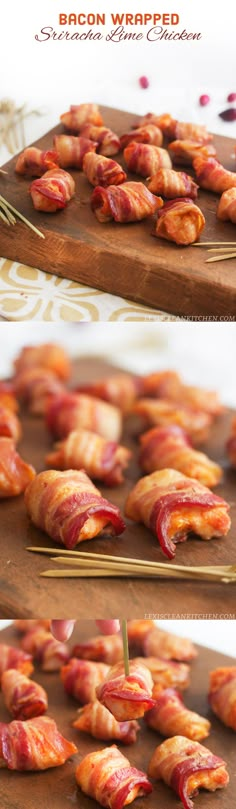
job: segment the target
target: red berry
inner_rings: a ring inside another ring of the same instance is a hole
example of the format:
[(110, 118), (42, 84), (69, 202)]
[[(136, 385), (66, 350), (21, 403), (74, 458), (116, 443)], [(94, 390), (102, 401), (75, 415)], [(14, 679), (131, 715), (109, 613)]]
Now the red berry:
[(141, 76), (139, 79), (139, 83), (142, 88), (145, 89), (149, 87), (149, 79), (145, 76)]
[(232, 121), (236, 120), (236, 108), (230, 107), (232, 108), (229, 108), (220, 113), (219, 112), (219, 117), (220, 117), (225, 121)]
[(199, 102), (201, 106), (206, 106), (210, 101), (210, 96), (206, 94), (200, 95)]
[(230, 93), (227, 97), (227, 101), (230, 102), (234, 102), (236, 99), (236, 93)]

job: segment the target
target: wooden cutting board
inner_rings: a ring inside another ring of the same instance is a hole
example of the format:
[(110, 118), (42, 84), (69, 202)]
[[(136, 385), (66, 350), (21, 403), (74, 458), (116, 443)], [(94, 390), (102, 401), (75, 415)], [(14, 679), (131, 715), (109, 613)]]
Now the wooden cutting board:
[[(236, 306), (236, 260), (225, 261), (211, 265), (206, 264), (207, 255), (205, 248), (179, 247), (164, 240), (153, 238), (150, 234), (153, 227), (153, 219), (127, 225), (120, 225), (113, 222), (101, 225), (91, 211), (90, 202), (92, 188), (82, 172), (70, 171), (76, 181), (76, 195), (65, 210), (55, 214), (45, 214), (34, 211), (28, 191), (30, 181), (14, 173), (16, 157), (5, 165), (9, 175), (0, 177), (0, 193), (38, 227), (47, 237), (43, 241), (21, 223), (10, 229), (0, 221), (0, 253), (5, 257), (103, 290), (146, 305), (163, 309), (176, 315), (199, 316), (235, 316)], [(209, 192), (199, 191), (199, 204), (206, 218), (206, 226), (202, 235), (202, 241), (235, 241), (235, 228), (233, 224), (220, 222), (215, 216), (219, 197)], [(101, 106), (105, 124), (120, 135), (129, 130), (138, 119), (137, 115)], [(214, 139), (219, 159), (227, 169), (235, 170), (233, 154), (234, 140), (216, 135)], [(52, 149), (53, 135), (64, 131), (60, 125), (33, 144), (43, 149)], [(136, 175), (130, 175), (128, 179), (141, 179)]]
[[(144, 617), (148, 613), (168, 614), (171, 618), (180, 613), (184, 615), (212, 613), (219, 615), (229, 613), (231, 617), (236, 617), (235, 601), (236, 585), (209, 584), (189, 581), (129, 579), (48, 579), (40, 577), (39, 573), (55, 566), (50, 557), (26, 552), (26, 546), (52, 547), (52, 551), (56, 547), (52, 540), (28, 521), (22, 496), (0, 502), (0, 536), (1, 558), (0, 587), (0, 617), (40, 617), (61, 618), (63, 606), (63, 618), (78, 617), (116, 617), (118, 612), (122, 617)], [(228, 410), (213, 426), (208, 444), (204, 448), (210, 457), (225, 465), (224, 481), (215, 491), (231, 503), (232, 526), (227, 538), (205, 542), (196, 538), (177, 545), (175, 560), (177, 564), (197, 565), (224, 564), (236, 563), (235, 543), (236, 529), (236, 473), (229, 469), (224, 454), (224, 446), (233, 412)], [(127, 528), (121, 538), (95, 539), (83, 543), (82, 550), (163, 562), (169, 565), (155, 538), (145, 527), (126, 520)], [(22, 413), (23, 439), (19, 448), (24, 459), (33, 464), (38, 472), (44, 470), (44, 459), (51, 446), (51, 440), (41, 419)], [(137, 461), (137, 422), (129, 419), (125, 426), (122, 441), (132, 449), (134, 454), (123, 485), (113, 488), (99, 487), (105, 497), (117, 504), (123, 513), (125, 500), (134, 482), (141, 476)], [(100, 378), (118, 370), (99, 359), (84, 358), (78, 360), (75, 366), (73, 384)]]
[[(49, 702), (48, 714), (55, 719), (61, 732), (78, 746), (78, 753), (63, 766), (39, 773), (20, 773), (1, 770), (0, 789), (0, 809), (65, 809), (69, 809), (72, 805), (81, 809), (99, 809), (100, 805), (86, 796), (77, 788), (74, 775), (76, 767), (86, 754), (104, 748), (108, 743), (95, 740), (71, 727), (71, 723), (75, 720), (78, 703), (71, 698), (67, 697), (60, 681), (58, 673), (48, 674), (35, 670), (34, 678), (43, 685), (48, 694)], [(203, 790), (193, 802), (197, 809), (235, 809), (235, 733), (223, 725), (211, 712), (208, 706), (207, 699), (209, 672), (217, 666), (236, 665), (234, 659), (202, 647), (198, 647), (199, 657), (191, 664), (191, 686), (184, 694), (184, 699), (188, 707), (209, 718), (212, 723), (211, 735), (203, 743), (215, 754), (219, 755), (226, 761), (230, 779), (227, 789), (218, 790), (213, 794)], [(127, 756), (133, 766), (145, 771), (155, 747), (163, 741), (163, 737), (146, 727), (144, 721), (140, 720), (141, 729), (134, 745), (120, 746), (121, 751)], [(138, 798), (132, 806), (136, 809), (181, 809), (182, 805), (174, 793), (160, 781), (154, 785), (153, 793), (145, 798)], [(93, 622), (80, 621), (70, 642), (71, 646), (77, 641), (98, 633)], [(12, 626), (0, 633), (0, 641), (18, 646), (18, 635)], [(9, 715), (5, 709), (1, 697), (1, 721), (9, 721)]]

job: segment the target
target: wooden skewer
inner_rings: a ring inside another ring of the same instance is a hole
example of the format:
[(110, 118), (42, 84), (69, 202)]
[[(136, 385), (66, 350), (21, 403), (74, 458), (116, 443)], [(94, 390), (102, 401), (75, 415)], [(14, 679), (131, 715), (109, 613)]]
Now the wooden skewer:
[(127, 624), (127, 620), (122, 620), (122, 633), (123, 645), (124, 663), (125, 675), (129, 677), (129, 654), (128, 639)]
[(206, 251), (209, 252), (215, 252), (217, 253), (224, 252), (224, 251), (228, 253), (229, 252), (234, 252), (236, 248), (236, 244), (234, 247), (229, 247), (211, 248)]
[[(124, 572), (117, 570), (108, 570), (105, 568), (90, 568), (80, 569), (76, 568), (59, 570), (57, 569), (51, 569), (40, 573), (40, 577), (61, 578), (97, 578), (101, 577), (122, 578), (131, 578), (130, 571)], [(216, 581), (228, 584), (229, 583), (236, 582), (236, 577), (221, 577), (212, 575), (207, 572), (204, 576), (196, 577), (196, 580), (209, 581)], [(148, 574), (144, 572), (143, 573), (136, 570), (132, 575), (132, 578), (155, 578), (155, 573)], [(179, 579), (184, 578), (189, 578), (189, 576), (181, 574), (174, 577)], [(167, 567), (165, 575), (165, 578), (174, 578), (169, 573)]]
[(17, 210), (6, 200), (0, 195), (0, 206), (4, 205), (8, 208), (22, 221), (40, 237), (44, 239), (45, 239), (45, 235), (40, 231), (27, 219)]
[(192, 246), (200, 247), (214, 245), (234, 245), (236, 248), (236, 241), (231, 242), (229, 241), (210, 241), (208, 242), (201, 242), (193, 243)]
[(7, 174), (9, 173), (7, 171), (0, 168), (0, 174), (8, 175)]
[(211, 257), (213, 258), (208, 258), (205, 263), (212, 263), (217, 261), (228, 260), (226, 259), (236, 258), (236, 252), (232, 252), (234, 253), (227, 253), (219, 256)]
[(235, 572), (222, 571), (222, 568), (214, 570), (206, 568), (202, 571), (195, 568), (191, 568), (191, 573), (183, 567), (180, 572), (175, 566), (165, 566), (159, 565), (157, 570), (154, 563), (150, 563), (136, 564), (135, 559), (132, 564), (127, 564), (120, 562), (118, 558), (108, 562), (99, 559), (95, 560), (83, 559), (74, 559), (61, 556), (63, 557), (50, 558), (51, 560), (58, 564), (72, 565), (81, 569), (85, 569), (92, 570), (93, 568), (113, 571), (117, 570), (117, 575), (129, 572), (131, 576), (136, 573), (141, 576), (151, 576), (181, 578), (200, 578), (206, 575), (217, 580), (221, 580), (223, 575), (236, 582), (236, 576)]

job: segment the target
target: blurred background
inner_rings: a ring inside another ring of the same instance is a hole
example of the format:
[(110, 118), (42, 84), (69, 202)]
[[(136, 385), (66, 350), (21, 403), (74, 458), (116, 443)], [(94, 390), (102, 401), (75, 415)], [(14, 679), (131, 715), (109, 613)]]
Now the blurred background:
[(12, 363), (16, 355), (24, 345), (52, 341), (62, 344), (69, 352), (72, 357), (84, 355), (97, 355), (108, 359), (116, 365), (137, 373), (148, 373), (152, 371), (167, 368), (178, 370), (186, 382), (218, 390), (224, 403), (235, 407), (236, 401), (235, 367), (236, 361), (236, 324), (232, 322), (193, 322), (136, 323), (115, 323), (73, 324), (41, 323), (34, 324), (20, 323), (0, 323), (0, 377), (9, 376), (12, 371)]

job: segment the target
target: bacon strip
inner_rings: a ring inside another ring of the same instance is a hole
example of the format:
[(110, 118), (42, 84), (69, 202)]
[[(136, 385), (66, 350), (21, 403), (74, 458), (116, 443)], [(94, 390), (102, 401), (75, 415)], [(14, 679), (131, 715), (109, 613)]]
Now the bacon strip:
[(36, 366), (41, 368), (43, 367), (51, 370), (60, 380), (66, 380), (69, 378), (71, 371), (71, 365), (69, 357), (66, 351), (60, 345), (52, 343), (45, 343), (33, 346), (25, 346), (17, 357), (14, 362), (15, 372), (17, 376), (21, 371), (28, 369), (34, 369)]
[(155, 196), (145, 187), (143, 183), (132, 182), (128, 182), (118, 186), (111, 185), (107, 188), (103, 188), (99, 185), (94, 189), (91, 199), (91, 206), (98, 220), (102, 223), (110, 221), (113, 219), (117, 222), (124, 223), (139, 221), (154, 214), (157, 209), (163, 204), (161, 198)]
[(160, 657), (152, 656), (147, 657), (138, 657), (134, 658), (134, 663), (141, 664), (147, 667), (151, 673), (154, 684), (152, 694), (153, 699), (155, 700), (160, 690), (167, 689), (171, 687), (176, 687), (184, 691), (189, 686), (190, 678), (189, 674), (190, 672), (189, 666), (186, 664), (168, 660), (165, 660)]
[(33, 770), (44, 770), (52, 767), (61, 766), (72, 755), (77, 752), (77, 747), (71, 742), (65, 739), (60, 733), (54, 720), (48, 717), (39, 717), (25, 721), (14, 721), (7, 725), (2, 725), (0, 731), (3, 761), (1, 765), (6, 767), (11, 770), (26, 771)]
[(171, 140), (191, 140), (196, 141), (202, 144), (207, 144), (213, 140), (213, 136), (209, 133), (207, 131), (205, 126), (197, 124), (185, 122), (180, 122), (174, 118), (169, 121), (167, 120), (163, 128), (164, 135)]
[(76, 770), (76, 779), (78, 784), (83, 792), (96, 800), (99, 804), (107, 809), (120, 809), (127, 804), (132, 802), (138, 797), (148, 794), (152, 792), (152, 786), (147, 777), (144, 773), (131, 766), (129, 761), (118, 749), (115, 744), (112, 746), (89, 754), (83, 759)]
[(187, 638), (180, 637), (156, 626), (148, 632), (143, 641), (143, 652), (148, 658), (150, 655), (159, 656), (165, 659), (165, 661), (172, 659), (176, 661), (190, 661), (196, 657), (198, 653), (192, 641)]
[(106, 439), (118, 442), (120, 437), (122, 428), (122, 418), (120, 410), (116, 407), (112, 405), (102, 401), (94, 396), (85, 395), (85, 394), (66, 393), (61, 395), (53, 397), (46, 410), (46, 423), (49, 429), (56, 438), (65, 438), (72, 431), (78, 429), (86, 429), (96, 433)]
[(193, 199), (197, 198), (198, 189), (197, 185), (189, 175), (184, 172), (178, 172), (172, 169), (162, 168), (148, 180), (148, 187), (151, 192), (155, 194), (159, 194), (167, 199), (173, 199), (183, 197), (187, 197)]
[(31, 176), (41, 177), (46, 171), (58, 168), (58, 158), (57, 151), (53, 150), (43, 151), (35, 147), (28, 147), (18, 156), (15, 168), (15, 172), (23, 175), (27, 174)]
[(60, 673), (60, 676), (66, 693), (78, 700), (82, 705), (96, 701), (96, 689), (99, 684), (103, 682), (110, 668), (105, 663), (79, 659), (72, 657), (66, 665), (62, 666)]
[(124, 744), (130, 744), (135, 742), (137, 738), (137, 733), (139, 730), (139, 724), (134, 720), (122, 722), (118, 722), (106, 707), (102, 705), (97, 700), (86, 705), (78, 711), (76, 720), (73, 722), (73, 726), (77, 729), (83, 732), (89, 733), (92, 737), (106, 741), (107, 740), (118, 740)]
[(112, 666), (122, 659), (123, 655), (123, 644), (121, 634), (118, 633), (114, 635), (98, 635), (82, 643), (77, 643), (73, 649), (73, 655), (76, 657), (88, 660), (101, 661)]
[(230, 221), (234, 224), (236, 224), (236, 186), (223, 192), (219, 202), (216, 214), (219, 219), (223, 221)]
[(153, 428), (140, 437), (141, 446), (141, 450), (139, 458), (140, 465), (144, 471), (149, 473), (160, 469), (169, 468), (177, 470), (187, 476), (196, 479), (201, 483), (211, 488), (217, 485), (221, 479), (222, 475), (222, 468), (209, 459), (204, 453), (196, 451), (192, 446), (187, 434), (182, 428), (176, 425), (171, 425), (167, 427)]
[(58, 163), (61, 168), (66, 169), (70, 167), (78, 169), (82, 169), (84, 156), (88, 153), (92, 153), (96, 151), (97, 144), (88, 138), (80, 137), (76, 137), (68, 135), (55, 135), (53, 140), (58, 159)]
[(209, 702), (212, 710), (226, 726), (231, 728), (236, 731), (236, 666), (230, 667), (222, 667), (215, 670), (210, 673)]
[(21, 439), (22, 433), (21, 425), (19, 420), (16, 414), (9, 407), (4, 404), (2, 404), (0, 399), (0, 437), (11, 438), (16, 443)]
[(198, 714), (187, 709), (180, 694), (173, 688), (168, 688), (157, 694), (155, 706), (145, 714), (145, 720), (148, 726), (155, 730), (165, 737), (169, 737), (177, 735), (182, 735), (194, 741), (199, 741), (205, 738), (209, 735), (211, 726), (209, 721)]
[(50, 213), (56, 212), (58, 210), (65, 208), (67, 204), (74, 195), (75, 191), (75, 183), (71, 175), (63, 170), (58, 168), (46, 172), (41, 178), (34, 180), (29, 189), (32, 199), (33, 204), (35, 209)]
[(45, 713), (48, 707), (47, 695), (42, 686), (37, 683), (32, 681), (26, 676), (20, 672), (13, 669), (9, 669), (3, 673), (1, 684), (2, 691), (5, 704), (8, 710), (15, 719), (26, 720)]
[(61, 115), (60, 119), (66, 129), (70, 130), (76, 133), (80, 132), (83, 126), (88, 123), (93, 124), (97, 126), (101, 126), (103, 124), (103, 120), (101, 115), (97, 104), (82, 104), (78, 105), (71, 105), (69, 112)]
[(203, 188), (221, 194), (231, 188), (236, 186), (236, 173), (226, 170), (219, 161), (212, 157), (206, 157), (199, 155), (193, 161), (193, 165), (199, 185)]
[(144, 620), (128, 620), (127, 625), (127, 629), (129, 645), (133, 652), (137, 654), (143, 654), (144, 642), (146, 637), (156, 626), (153, 620), (142, 619)]
[(81, 131), (82, 136), (91, 139), (92, 141), (96, 141), (96, 146), (98, 153), (108, 157), (112, 156), (118, 153), (120, 149), (120, 140), (117, 134), (110, 129), (106, 127), (102, 126), (96, 126), (92, 124), (86, 123), (83, 127)]
[(121, 484), (124, 480), (123, 470), (127, 467), (132, 453), (126, 448), (114, 442), (108, 441), (95, 433), (81, 429), (82, 430), (72, 431), (64, 441), (57, 444), (54, 450), (46, 456), (46, 465), (51, 468), (64, 470), (69, 469), (79, 469), (83, 468), (91, 478), (103, 481), (106, 485), (111, 486)]
[(92, 538), (102, 533), (110, 536), (122, 534), (125, 529), (125, 525), (118, 508), (103, 497), (83, 470), (70, 470), (62, 472), (52, 471), (41, 472), (27, 489), (25, 495), (25, 502), (28, 513), (33, 523), (43, 530), (55, 541), (70, 549), (74, 548), (76, 544), (84, 540)]
[(31, 674), (33, 670), (32, 656), (26, 653), (20, 649), (4, 644), (0, 644), (0, 682), (2, 677), (3, 673), (9, 669), (16, 669), (21, 672), (26, 676)]
[(143, 716), (148, 709), (154, 706), (155, 702), (152, 698), (152, 691), (153, 683), (151, 673), (146, 667), (131, 660), (129, 666), (130, 674), (125, 676), (124, 666), (123, 662), (118, 663), (109, 670), (104, 683), (97, 687), (96, 692), (98, 700), (109, 710), (118, 721), (124, 721), (132, 719), (136, 719)]
[(176, 736), (163, 742), (155, 751), (149, 763), (148, 774), (153, 778), (162, 780), (176, 792), (186, 809), (193, 809), (194, 804), (190, 796), (195, 796), (200, 788), (208, 789), (210, 791), (214, 791), (227, 785), (229, 780), (225, 762), (219, 757), (214, 755), (206, 748), (197, 742), (192, 742), (182, 736)]
[(119, 185), (127, 180), (127, 175), (120, 165), (115, 161), (100, 154), (93, 154), (90, 152), (83, 158), (83, 170), (87, 178), (92, 185), (106, 187), (112, 185)]
[(67, 661), (69, 657), (69, 651), (67, 645), (57, 640), (52, 636), (51, 632), (42, 626), (38, 625), (30, 629), (23, 637), (21, 641), (21, 645), (25, 652), (29, 652), (38, 663), (43, 671), (58, 671), (63, 663)]
[(170, 157), (167, 150), (153, 145), (140, 143), (133, 140), (124, 150), (124, 156), (125, 162), (129, 170), (130, 171), (138, 174), (145, 178), (149, 177), (157, 173), (160, 168), (166, 168), (171, 169), (172, 165)]
[(14, 387), (18, 397), (27, 404), (29, 411), (35, 415), (40, 415), (44, 413), (50, 396), (63, 393), (65, 389), (63, 384), (55, 373), (49, 368), (37, 366), (23, 369), (16, 376), (14, 382)]
[(34, 479), (36, 473), (33, 467), (25, 462), (17, 452), (15, 448), (14, 441), (10, 438), (0, 437), (0, 498), (14, 497), (24, 492), (29, 483)]
[(203, 213), (197, 205), (193, 203), (191, 199), (186, 197), (167, 202), (159, 212), (155, 230), (153, 235), (159, 237), (172, 241), (179, 245), (188, 245), (196, 241), (204, 228), (205, 220)]
[(145, 425), (150, 426), (168, 427), (174, 424), (184, 429), (194, 444), (202, 443), (207, 440), (212, 420), (212, 416), (197, 406), (193, 407), (166, 399), (161, 398), (157, 401), (150, 398), (142, 398), (134, 406), (133, 411), (142, 418)]
[(143, 378), (143, 389), (144, 395), (162, 398), (194, 408), (199, 409), (212, 416), (216, 416), (220, 414), (224, 411), (224, 407), (220, 401), (218, 393), (214, 391), (204, 389), (197, 386), (186, 385), (182, 381), (179, 375), (174, 371), (166, 370), (152, 373)]
[(155, 125), (151, 123), (132, 130), (131, 132), (126, 133), (121, 137), (120, 141), (121, 145), (121, 149), (123, 149), (132, 141), (151, 144), (157, 146), (162, 146), (163, 140), (163, 136), (160, 128)]
[(117, 406), (125, 413), (129, 412), (137, 397), (143, 388), (143, 381), (142, 377), (127, 373), (120, 372), (99, 381), (77, 386), (75, 390), (79, 392), (86, 393), (96, 397), (96, 396)]
[(168, 149), (174, 162), (176, 162), (188, 165), (193, 163), (193, 159), (199, 155), (205, 157), (216, 156), (216, 151), (215, 147), (211, 144), (207, 144), (203, 145), (199, 141), (189, 140), (175, 140), (168, 144)]

